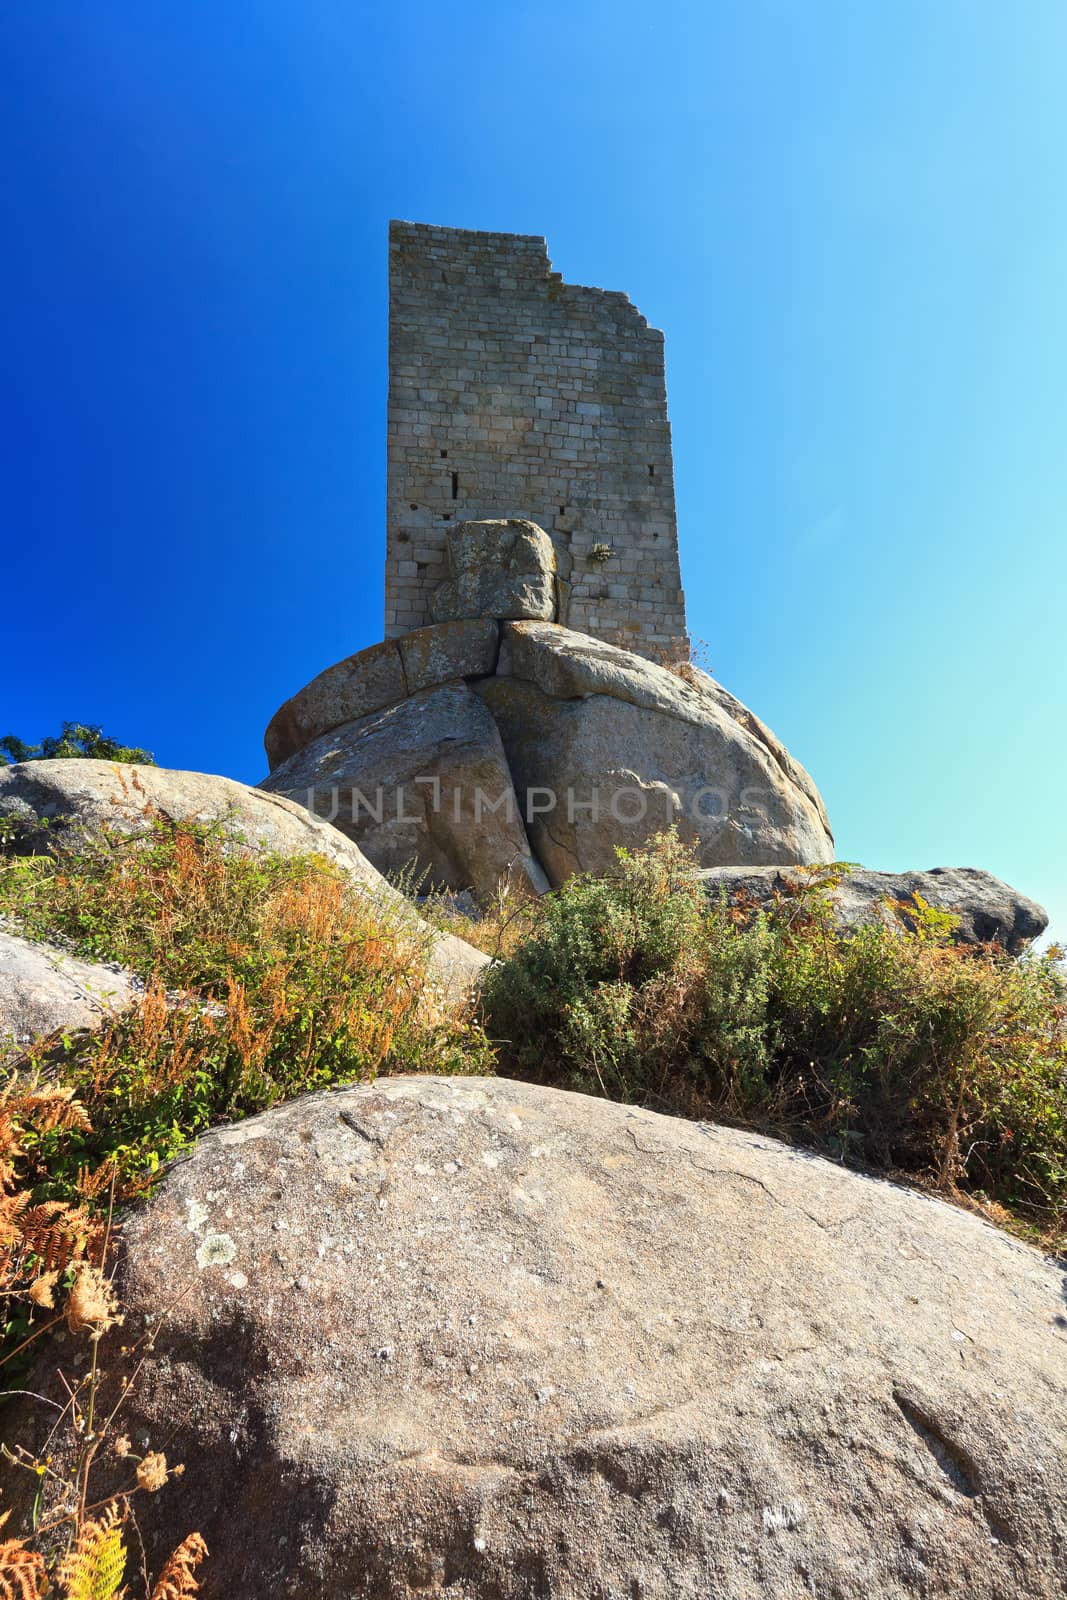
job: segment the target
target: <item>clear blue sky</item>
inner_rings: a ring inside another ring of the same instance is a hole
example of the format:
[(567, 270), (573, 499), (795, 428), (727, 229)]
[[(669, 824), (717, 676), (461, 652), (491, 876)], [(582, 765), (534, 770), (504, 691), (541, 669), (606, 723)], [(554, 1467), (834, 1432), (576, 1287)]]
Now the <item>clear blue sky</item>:
[(1063, 623), (1067, 567), (1067, 10), (1059, 0), (498, 0), (372, 4), (343, 0), (9, 0), (0, 19), (0, 153), (7, 238), (2, 252), (5, 650), (0, 727), (32, 740), (75, 717), (152, 748), (162, 763), (258, 779), (263, 727), (278, 704), (322, 667), (381, 637), (386, 356), (386, 228), (390, 216), (544, 235), (567, 280), (625, 290), (665, 334), (689, 620), (718, 677), (774, 727), (821, 783), (843, 856), (883, 868), (983, 865), (1047, 903), (1067, 935)]

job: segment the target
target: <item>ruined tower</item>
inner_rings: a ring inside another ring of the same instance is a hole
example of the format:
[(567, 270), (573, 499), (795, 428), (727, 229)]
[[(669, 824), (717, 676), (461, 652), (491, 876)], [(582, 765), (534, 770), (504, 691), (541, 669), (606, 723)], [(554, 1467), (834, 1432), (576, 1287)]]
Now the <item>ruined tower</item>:
[(390, 225), (388, 481), (385, 635), (391, 639), (430, 622), (430, 596), (447, 575), (446, 534), (450, 524), (469, 519), (528, 517), (549, 532), (555, 542), (560, 582), (560, 620), (570, 627), (653, 657), (689, 651), (680, 580), (670, 430), (666, 405), (663, 335), (650, 327), (625, 294), (565, 284), (548, 259), (544, 238), (394, 222)]

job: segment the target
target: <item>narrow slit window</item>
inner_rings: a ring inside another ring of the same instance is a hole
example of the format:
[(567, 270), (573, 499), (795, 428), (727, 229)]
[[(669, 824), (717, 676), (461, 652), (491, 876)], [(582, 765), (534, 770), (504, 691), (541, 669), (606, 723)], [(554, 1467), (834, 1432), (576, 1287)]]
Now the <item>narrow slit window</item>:
[(649, 464), (648, 469), (648, 473), (649, 479), (655, 479), (655, 468), (654, 464)]
[(564, 515), (566, 512), (566, 506), (561, 504), (559, 510), (560, 515)]
[(458, 498), (458, 491), (459, 483), (458, 472), (454, 471), (451, 474), (451, 496), (454, 501)]
[(447, 449), (440, 449), (440, 456), (442, 459), (446, 459), (448, 455)]

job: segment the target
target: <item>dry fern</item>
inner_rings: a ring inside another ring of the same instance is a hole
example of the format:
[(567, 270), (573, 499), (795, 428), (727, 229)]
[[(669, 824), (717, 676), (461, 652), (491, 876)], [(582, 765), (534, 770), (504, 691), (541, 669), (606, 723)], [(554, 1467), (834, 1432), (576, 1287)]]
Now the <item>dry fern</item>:
[[(39, 1553), (31, 1550), (19, 1539), (0, 1540), (0, 1600), (38, 1600), (44, 1595), (47, 1582), (44, 1558)], [(8, 1513), (0, 1518), (0, 1529), (7, 1520)]]
[(199, 1533), (191, 1533), (177, 1548), (167, 1562), (152, 1592), (150, 1600), (190, 1600), (200, 1592), (194, 1571), (208, 1554), (207, 1545)]

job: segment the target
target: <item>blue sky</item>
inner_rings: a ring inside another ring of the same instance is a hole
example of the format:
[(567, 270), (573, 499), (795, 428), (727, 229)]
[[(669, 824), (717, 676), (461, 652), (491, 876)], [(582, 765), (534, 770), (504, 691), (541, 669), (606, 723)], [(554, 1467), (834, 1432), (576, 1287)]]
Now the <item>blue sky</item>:
[(1056, 0), (661, 0), (456, 0), (391, 7), (348, 0), (11, 0), (0, 19), (0, 163), (9, 229), (0, 267), (5, 316), (3, 400), (6, 668), (0, 683), (0, 727), (32, 740), (75, 717), (152, 748), (161, 762), (255, 780), (263, 774), (261, 731), (278, 704), (322, 667), (381, 637), (388, 218), (544, 234), (567, 280), (626, 290), (666, 338), (683, 569), (691, 626), (717, 676), (774, 727), (820, 782), (843, 856), (881, 868), (983, 865), (1046, 903), (1067, 937), (1063, 624), (1067, 482), (1067, 10)]

